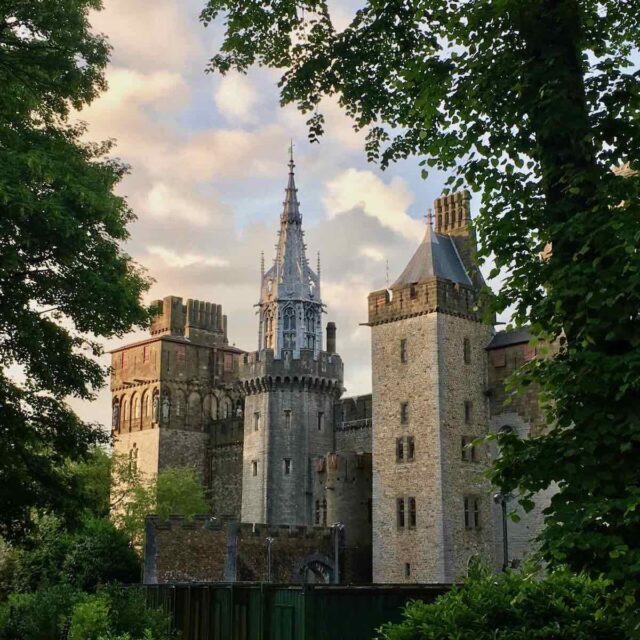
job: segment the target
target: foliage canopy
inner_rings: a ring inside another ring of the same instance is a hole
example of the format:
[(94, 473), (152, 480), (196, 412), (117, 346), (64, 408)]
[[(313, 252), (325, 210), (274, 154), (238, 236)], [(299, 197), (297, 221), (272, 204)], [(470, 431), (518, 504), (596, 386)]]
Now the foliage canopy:
[(100, 0), (6, 0), (0, 8), (0, 256), (0, 535), (18, 539), (28, 529), (33, 509), (50, 509), (72, 513), (77, 503), (63, 464), (69, 459), (81, 459), (101, 433), (78, 419), (64, 401), (69, 396), (87, 399), (103, 384), (104, 371), (93, 358), (102, 352), (96, 338), (117, 335), (146, 322), (148, 313), (140, 304), (140, 295), (148, 287), (144, 276), (120, 247), (133, 216), (125, 200), (113, 191), (127, 170), (124, 165), (106, 157), (112, 143), (84, 143), (85, 126), (70, 120), (72, 113), (94, 100), (106, 86), (103, 74), (110, 50), (104, 38), (91, 32), (87, 13), (101, 7)]
[[(205, 22), (224, 21), (225, 35), (219, 52), (211, 59), (210, 70), (224, 72), (257, 64), (282, 70), (280, 99), (309, 114), (310, 139), (315, 142), (322, 133), (321, 99), (332, 95), (354, 120), (354, 127), (368, 129), (366, 148), (369, 158), (387, 164), (410, 155), (420, 156), (426, 178), (430, 166), (450, 173), (449, 188), (467, 187), (482, 194), (477, 225), (481, 256), (495, 259), (494, 273), (507, 272), (499, 293), (492, 300), (492, 311), (512, 309), (515, 326), (530, 324), (538, 340), (558, 340), (562, 346), (557, 356), (532, 362), (520, 377), (523, 385), (538, 383), (550, 423), (546, 435), (523, 442), (505, 434), (502, 455), (493, 476), (505, 491), (519, 490), (527, 507), (534, 493), (556, 481), (560, 488), (547, 512), (543, 549), (548, 560), (607, 575), (636, 593), (640, 587), (640, 465), (640, 284), (640, 179), (634, 171), (612, 173), (611, 167), (640, 168), (640, 81), (634, 58), (640, 44), (640, 16), (634, 3), (620, 0), (364, 0), (347, 27), (337, 29), (326, 0), (208, 0), (200, 18)], [(544, 259), (541, 255), (549, 245), (553, 251)]]

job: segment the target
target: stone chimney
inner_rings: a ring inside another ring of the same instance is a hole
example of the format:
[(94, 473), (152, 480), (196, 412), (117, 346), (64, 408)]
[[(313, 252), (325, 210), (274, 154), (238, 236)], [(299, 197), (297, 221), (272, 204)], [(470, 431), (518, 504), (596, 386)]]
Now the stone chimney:
[(336, 354), (336, 326), (334, 322), (328, 322), (326, 328), (326, 349), (327, 353), (332, 354)]

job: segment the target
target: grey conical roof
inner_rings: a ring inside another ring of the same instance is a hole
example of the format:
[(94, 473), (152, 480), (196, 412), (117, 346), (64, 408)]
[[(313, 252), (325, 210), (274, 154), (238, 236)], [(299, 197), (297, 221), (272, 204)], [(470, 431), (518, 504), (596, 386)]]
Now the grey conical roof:
[(425, 235), (423, 240), (400, 276), (391, 287), (393, 289), (424, 281), (435, 277), (470, 286), (472, 283), (466, 271), (453, 241), (449, 236), (434, 232), (430, 223), (427, 223)]

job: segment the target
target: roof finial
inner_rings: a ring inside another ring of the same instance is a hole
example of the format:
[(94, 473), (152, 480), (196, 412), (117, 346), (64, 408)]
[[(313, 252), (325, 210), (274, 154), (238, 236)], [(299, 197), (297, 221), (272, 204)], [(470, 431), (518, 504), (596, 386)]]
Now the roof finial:
[(428, 208), (425, 217), (426, 224), (430, 226), (431, 227), (433, 227), (434, 216), (432, 208)]
[(295, 165), (293, 156), (294, 144), (292, 139), (290, 139), (290, 145), (289, 149), (290, 157), (289, 163), (290, 173), (293, 173), (293, 170)]

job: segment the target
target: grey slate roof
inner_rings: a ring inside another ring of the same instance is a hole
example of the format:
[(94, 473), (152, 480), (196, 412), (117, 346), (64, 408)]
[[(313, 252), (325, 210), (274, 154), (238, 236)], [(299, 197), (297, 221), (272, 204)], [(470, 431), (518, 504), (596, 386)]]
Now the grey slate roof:
[(465, 269), (452, 239), (446, 235), (435, 233), (429, 223), (422, 242), (400, 276), (392, 285), (392, 289), (420, 282), (430, 278), (437, 277), (469, 286), (473, 285)]
[(501, 331), (495, 334), (492, 340), (485, 349), (490, 350), (523, 343), (527, 343), (531, 340), (532, 336), (529, 331), (529, 327), (524, 327), (511, 331)]

